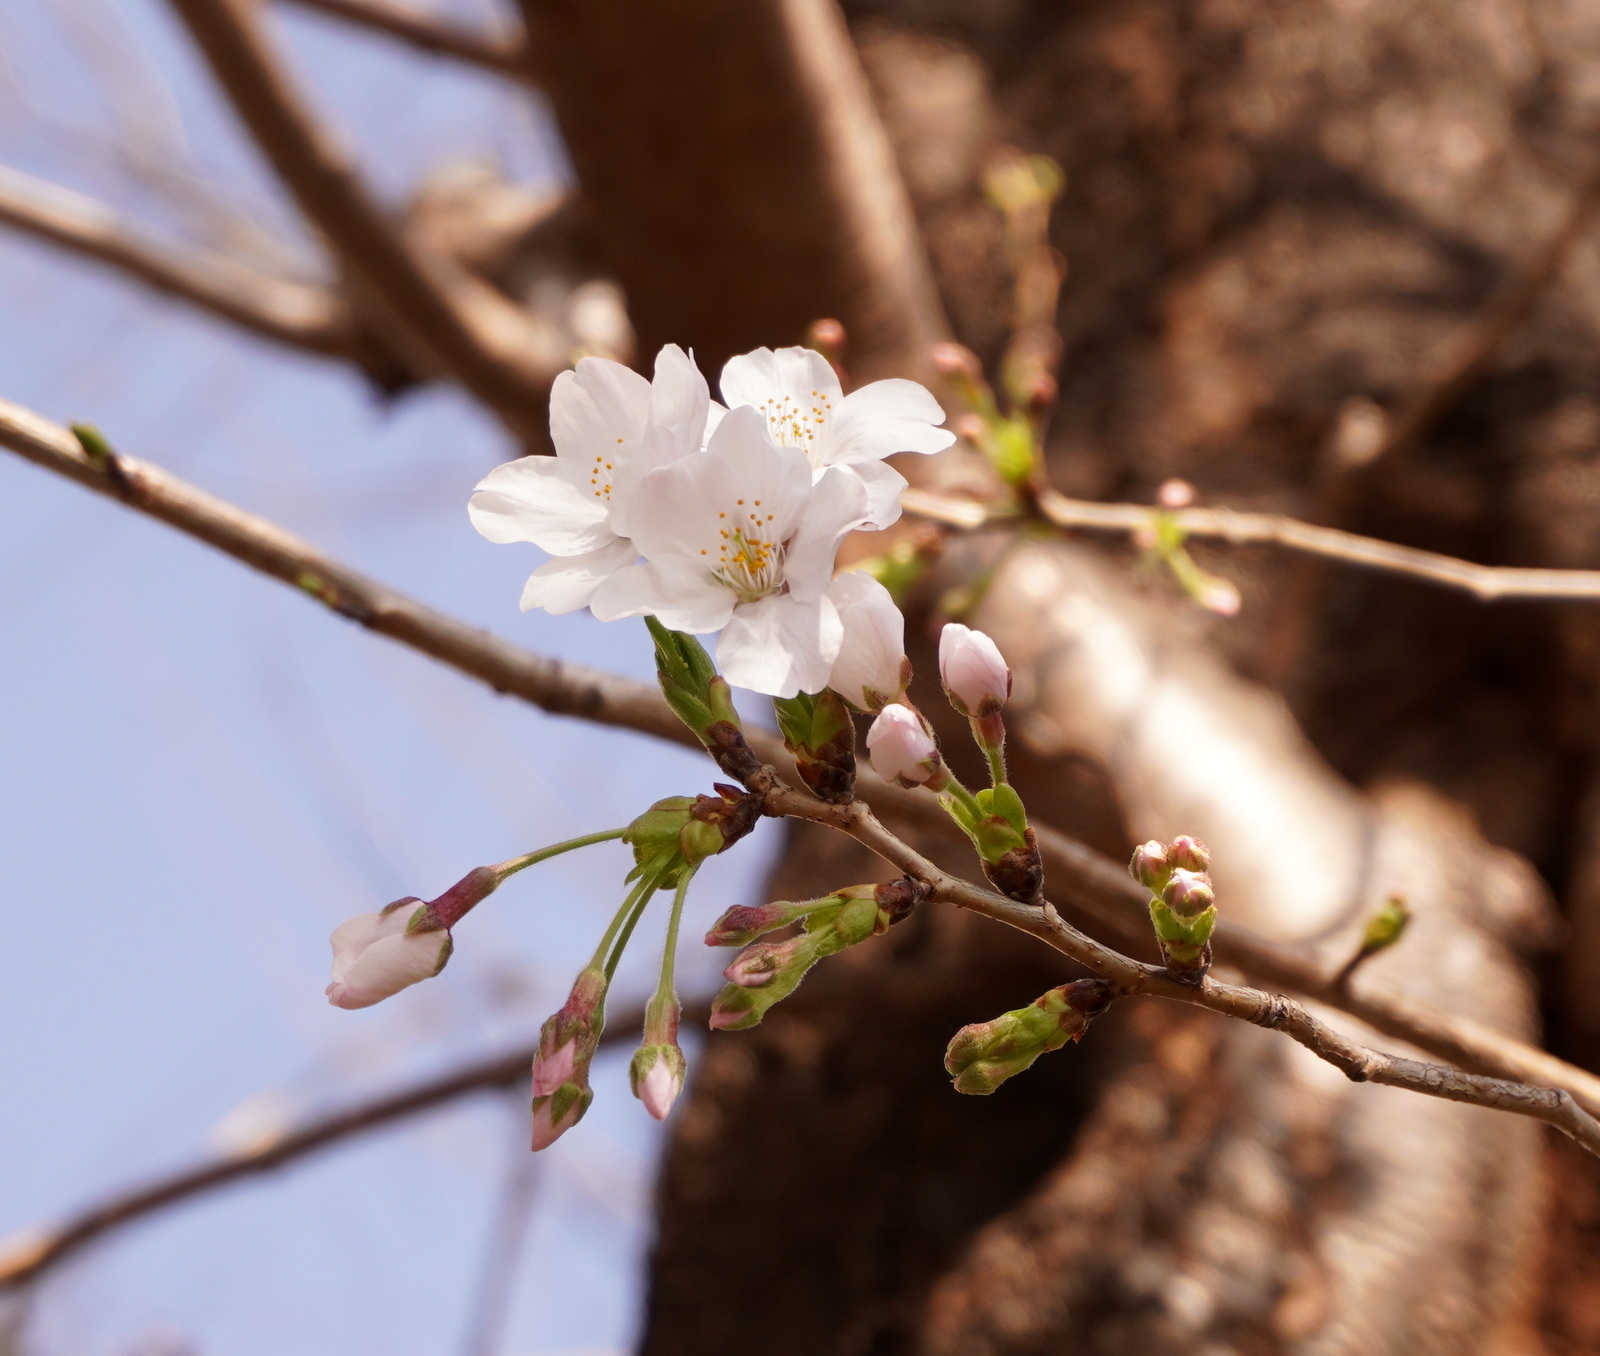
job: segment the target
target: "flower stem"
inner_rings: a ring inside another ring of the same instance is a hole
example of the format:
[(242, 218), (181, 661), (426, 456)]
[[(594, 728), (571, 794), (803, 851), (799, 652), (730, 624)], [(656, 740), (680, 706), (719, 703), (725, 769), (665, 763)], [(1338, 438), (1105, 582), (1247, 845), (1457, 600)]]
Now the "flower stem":
[(975, 821), (982, 817), (983, 813), (972, 793), (946, 768), (948, 781), (941, 794), (950, 795)]
[(574, 850), (607, 841), (619, 839), (628, 831), (623, 827), (582, 836), (560, 842), (498, 864), (490, 869), (503, 880), (527, 867)]
[(659, 870), (649, 874), (641, 884), (648, 882), (648, 887), (637, 896), (637, 900), (622, 929), (606, 962), (605, 972), (608, 983), (612, 977), (637, 925), (655, 892), (664, 871)]
[(679, 927), (688, 889), (696, 868), (685, 871), (680, 879), (674, 899), (668, 923), (661, 973), (655, 997), (658, 1002), (670, 1002), (675, 994), (674, 979)]
[(984, 750), (987, 757), (992, 785), (998, 786), (1007, 782), (1007, 770), (1003, 743), (994, 745), (985, 745)]
[(618, 933), (643, 900), (648, 900), (662, 871), (658, 868), (643, 875), (628, 892), (612, 919), (596, 950), (588, 968), (597, 969), (606, 964), (612, 948), (612, 944)]

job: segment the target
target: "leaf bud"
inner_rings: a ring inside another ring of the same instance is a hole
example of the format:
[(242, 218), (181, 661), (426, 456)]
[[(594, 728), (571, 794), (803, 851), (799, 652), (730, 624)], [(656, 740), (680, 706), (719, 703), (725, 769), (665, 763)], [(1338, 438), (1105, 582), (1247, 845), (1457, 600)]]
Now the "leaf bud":
[(819, 693), (774, 700), (774, 709), (786, 747), (795, 758), (797, 770), (808, 787), (822, 799), (839, 804), (850, 799), (853, 793), (856, 772), (855, 727), (843, 698), (830, 688)]
[(973, 1095), (989, 1095), (1005, 1081), (1028, 1068), (1042, 1054), (1079, 1039), (1092, 1018), (1105, 1009), (1117, 994), (1110, 984), (1100, 979), (1083, 979), (1050, 990), (1030, 1005), (985, 1022), (965, 1026), (949, 1041), (944, 1065), (953, 1078), (956, 1091)]

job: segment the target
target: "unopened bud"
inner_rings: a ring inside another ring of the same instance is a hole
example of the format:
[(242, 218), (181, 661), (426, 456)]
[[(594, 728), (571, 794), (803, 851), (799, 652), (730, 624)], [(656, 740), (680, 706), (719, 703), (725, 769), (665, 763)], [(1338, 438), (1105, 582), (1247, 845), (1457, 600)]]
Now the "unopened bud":
[(1158, 841), (1152, 839), (1135, 849), (1128, 869), (1133, 878), (1155, 893), (1159, 893), (1166, 883), (1171, 870), (1171, 865), (1166, 847)]
[(332, 1005), (350, 1010), (368, 1007), (442, 970), (452, 951), (452, 936), (427, 904), (413, 896), (393, 902), (377, 913), (363, 914), (340, 925), (330, 937), (333, 954), (330, 982), (325, 992)]
[(1176, 867), (1161, 892), (1162, 899), (1179, 917), (1192, 918), (1213, 905), (1215, 900), (1212, 884), (1208, 876), (1203, 873)]
[(940, 679), (952, 705), (961, 714), (976, 718), (992, 716), (1000, 711), (1009, 697), (1012, 686), (1011, 673), (993, 640), (984, 633), (957, 623), (949, 623), (942, 630), (939, 648)]
[(651, 616), (645, 618), (655, 643), (658, 680), (666, 700), (682, 721), (692, 730), (726, 773), (743, 782), (762, 765), (745, 739), (727, 682), (719, 675), (708, 653), (695, 637), (668, 629)]
[(1195, 487), (1185, 480), (1178, 478), (1170, 478), (1161, 484), (1157, 492), (1158, 503), (1164, 508), (1171, 510), (1177, 510), (1188, 507), (1195, 501)]
[(682, 1050), (675, 1044), (644, 1045), (636, 1053), (630, 1065), (630, 1084), (634, 1094), (653, 1118), (660, 1121), (665, 1119), (681, 1092), (686, 1074), (686, 1063)]
[[(709, 1025), (715, 1029), (742, 1029), (759, 1024), (767, 1010), (794, 991), (811, 967), (824, 958), (885, 931), (907, 911), (901, 892), (892, 888), (880, 899), (880, 887), (860, 885), (828, 898), (838, 902), (807, 914), (804, 931), (780, 943), (758, 942), (746, 948), (723, 972), (729, 983), (713, 1002)], [(918, 887), (912, 887), (913, 904)]]
[(532, 1087), (535, 1098), (551, 1095), (567, 1084), (587, 1086), (590, 1063), (597, 1048), (604, 1024), (604, 1005), (608, 983), (602, 969), (588, 967), (579, 973), (564, 1005), (544, 1023), (532, 1068)]
[(944, 1066), (953, 1075), (955, 1090), (972, 1095), (989, 1095), (1005, 1081), (1026, 1069), (1042, 1054), (1080, 1038), (1088, 1023), (1116, 998), (1115, 990), (1104, 980), (1086, 978), (1048, 991), (1030, 1006), (1004, 1014), (993, 1020), (964, 1027), (949, 1041)]
[(774, 700), (774, 709), (786, 748), (793, 754), (800, 777), (819, 798), (839, 804), (851, 799), (856, 775), (855, 728), (843, 696), (827, 688), (819, 693)]
[(536, 1152), (547, 1148), (582, 1119), (593, 1100), (593, 1091), (588, 1085), (571, 1082), (563, 1085), (550, 1094), (535, 1097), (532, 1104), (531, 1149)]
[(1386, 949), (1399, 941), (1411, 919), (1411, 912), (1404, 899), (1397, 896), (1388, 898), (1380, 910), (1369, 919), (1364, 930), (1361, 949), (1364, 954), (1371, 955)]
[(1193, 872), (1208, 872), (1211, 862), (1209, 851), (1203, 842), (1191, 836), (1181, 835), (1173, 839), (1167, 850), (1167, 859), (1171, 866)]
[(887, 586), (863, 569), (852, 569), (835, 577), (828, 594), (837, 607), (844, 636), (827, 685), (854, 708), (874, 714), (888, 704), (899, 701), (911, 679), (911, 664), (904, 652), (904, 618)]
[(937, 790), (947, 779), (936, 741), (919, 714), (898, 702), (883, 707), (869, 729), (866, 741), (874, 769), (885, 779), (903, 787), (932, 784)]
[(936, 344), (931, 351), (932, 364), (937, 372), (948, 377), (962, 377), (974, 381), (982, 380), (983, 372), (981, 360), (971, 349), (957, 343), (947, 341)]

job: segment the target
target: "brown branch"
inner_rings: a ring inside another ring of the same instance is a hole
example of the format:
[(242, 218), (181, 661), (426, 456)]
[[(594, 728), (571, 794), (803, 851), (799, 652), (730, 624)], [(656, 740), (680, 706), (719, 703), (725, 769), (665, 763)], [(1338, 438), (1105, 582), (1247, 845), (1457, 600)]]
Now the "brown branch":
[(270, 48), (252, 0), (171, 0), (243, 123), (302, 211), (327, 240), (342, 265), (392, 317), (410, 342), (484, 401), (523, 441), (536, 445), (543, 440), (542, 410), (548, 385), (562, 364), (561, 355), (537, 360), (527, 315), (509, 300), (455, 266), (415, 248), (370, 195), (351, 162), (292, 87)]
[[(1281, 515), (1216, 508), (1191, 508), (1169, 512), (1170, 516), (1187, 536), (1222, 540), (1232, 544), (1274, 544), (1306, 554), (1462, 590), (1485, 602), (1519, 599), (1569, 600), (1600, 599), (1600, 571), (1486, 566), (1423, 550), (1315, 525)], [(1130, 535), (1148, 530), (1157, 509), (1135, 504), (1108, 504), (1072, 499), (1046, 488), (1036, 495), (1039, 513), (1056, 527)], [(905, 511), (964, 530), (1019, 517), (1019, 510), (1012, 505), (995, 505), (910, 489), (902, 495)]]
[(884, 827), (864, 802), (835, 806), (786, 785), (768, 767), (753, 786), (763, 792), (768, 812), (824, 824), (846, 833), (903, 872), (930, 887), (931, 896), (1032, 934), (1112, 983), (1123, 996), (1146, 995), (1194, 1005), (1286, 1034), (1357, 1082), (1372, 1081), (1428, 1095), (1527, 1116), (1550, 1123), (1600, 1157), (1600, 1125), (1566, 1089), (1540, 1087), (1390, 1055), (1362, 1046), (1283, 996), (1205, 978), (1197, 985), (1174, 980), (1166, 970), (1128, 958), (1067, 924), (1050, 904), (1035, 909), (947, 874)]
[[(14, 404), (0, 401), (0, 444), (44, 467), (204, 541), (257, 570), (299, 588), (340, 615), (549, 712), (623, 728), (691, 747), (699, 747), (654, 687), (536, 655), (421, 604), (335, 561), (286, 531), (129, 456), (102, 462), (90, 457), (68, 430)], [(1528, 1044), (1398, 995), (1337, 992), (1330, 977), (1294, 949), (1224, 923), (1217, 933), (1218, 955), (1266, 983), (1280, 985), (1349, 1013), (1386, 1034), (1475, 1072), (1516, 1080), (1559, 1083), (1592, 1110), (1600, 1111), (1600, 1079)], [(1045, 825), (1035, 826), (1050, 878), (1091, 917), (1135, 939), (1146, 936), (1145, 895), (1116, 863)], [(946, 834), (955, 830), (932, 796), (892, 786), (863, 768), (859, 789), (882, 814)], [(781, 744), (769, 731), (750, 730), (749, 739), (764, 762), (777, 763), (785, 756)]]
[[(513, 1085), (528, 1077), (537, 1044), (470, 1064), (307, 1122), (247, 1151), (187, 1168), (132, 1190), (118, 1192), (81, 1210), (58, 1225), (29, 1228), (9, 1241), (0, 1262), (0, 1291), (33, 1281), (97, 1239), (192, 1198), (238, 1180), (285, 1166), (314, 1152), (479, 1091)], [(638, 1033), (644, 1020), (642, 1007), (608, 1023), (600, 1044), (614, 1044)], [(704, 1003), (687, 1005), (686, 1015), (702, 1020), (707, 1009)]]
[(289, 0), (300, 7), (322, 13), (363, 28), (381, 32), (423, 52), (451, 57), (522, 81), (532, 80), (532, 63), (526, 40), (509, 40), (490, 33), (477, 32), (413, 10), (379, 0)]
[(105, 262), (159, 291), (186, 301), (253, 332), (286, 344), (333, 356), (350, 357), (353, 348), (351, 319), (340, 298), (327, 288), (265, 274), (218, 253), (189, 246), (178, 249), (160, 243), (113, 208), (81, 194), (0, 165), (0, 223), (73, 253)]

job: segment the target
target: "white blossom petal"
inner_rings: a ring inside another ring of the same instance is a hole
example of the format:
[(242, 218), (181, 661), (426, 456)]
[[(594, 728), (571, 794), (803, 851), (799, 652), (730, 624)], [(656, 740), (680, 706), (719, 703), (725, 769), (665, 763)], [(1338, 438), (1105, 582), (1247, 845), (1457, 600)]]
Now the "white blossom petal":
[(620, 536), (632, 535), (631, 512), (638, 499), (638, 487), (644, 476), (704, 447), (710, 404), (708, 385), (689, 354), (677, 345), (665, 345), (657, 356), (654, 379), (650, 386), (649, 415), (640, 444), (617, 462), (610, 500), (612, 529)]
[(732, 591), (706, 570), (670, 560), (659, 563), (651, 562), (622, 569), (611, 575), (596, 590), (590, 602), (591, 611), (601, 622), (653, 614), (668, 628), (692, 634), (705, 634), (721, 629), (730, 620), (737, 600)]
[(652, 393), (651, 382), (625, 365), (605, 358), (587, 357), (580, 360), (574, 370), (557, 375), (550, 396), (550, 430), (558, 458), (586, 468), (592, 466), (597, 455), (606, 454), (619, 445), (628, 451), (639, 447), (649, 415)]
[(588, 606), (598, 586), (613, 573), (633, 563), (637, 558), (637, 550), (631, 541), (619, 539), (609, 545), (578, 556), (557, 556), (534, 572), (527, 581), (520, 602), (521, 610), (542, 609), (554, 615), (563, 615)]
[(800, 692), (817, 692), (824, 688), (842, 640), (842, 626), (833, 603), (825, 595), (805, 602), (791, 594), (774, 594), (755, 602), (738, 606), (724, 630), (716, 651), (719, 669), (730, 684), (773, 697), (788, 698)]
[(898, 521), (902, 513), (901, 496), (908, 484), (904, 476), (886, 463), (877, 461), (865, 461), (837, 466), (838, 471), (850, 473), (860, 479), (865, 486), (866, 496), (863, 527), (872, 530), (881, 530)]
[(866, 571), (851, 570), (836, 577), (828, 592), (840, 615), (843, 635), (841, 646), (830, 673), (828, 686), (859, 710), (874, 712), (899, 699), (910, 677), (910, 666), (904, 652), (904, 618), (887, 588)]
[(888, 379), (867, 384), (844, 398), (834, 413), (827, 464), (854, 463), (879, 460), (900, 452), (935, 453), (954, 444), (954, 432), (938, 427), (946, 417), (934, 396), (917, 382), (903, 379)]
[(791, 593), (809, 599), (822, 595), (829, 587), (839, 546), (846, 534), (866, 523), (867, 489), (860, 477), (847, 468), (832, 468), (816, 479), (802, 519), (788, 545), (785, 562), (785, 579)]
[(719, 387), (729, 407), (749, 406), (757, 409), (766, 421), (769, 435), (780, 446), (793, 446), (805, 451), (814, 465), (827, 465), (832, 459), (826, 451), (833, 437), (833, 421), (844, 397), (837, 377), (827, 359), (817, 352), (799, 346), (773, 350), (762, 348), (729, 360), (723, 370)]
[(802, 453), (774, 447), (766, 436), (760, 416), (752, 409), (740, 408), (728, 412), (704, 452), (653, 472), (640, 485), (641, 502), (649, 504), (649, 514), (634, 525), (633, 537), (642, 555), (655, 562), (674, 557), (718, 571), (719, 546), (734, 532), (758, 533), (762, 541), (786, 541), (811, 501), (812, 472)]
[(530, 542), (557, 556), (582, 554), (611, 544), (616, 536), (607, 524), (607, 502), (579, 487), (572, 467), (550, 457), (528, 456), (497, 466), (478, 484), (467, 508), (471, 522), (482, 535), (497, 543)]

